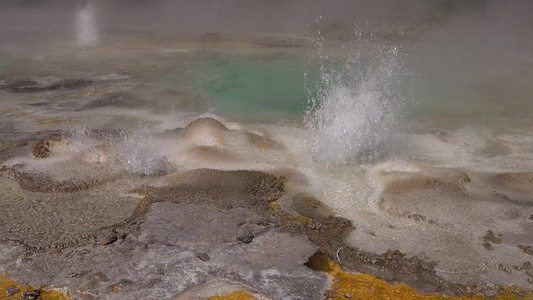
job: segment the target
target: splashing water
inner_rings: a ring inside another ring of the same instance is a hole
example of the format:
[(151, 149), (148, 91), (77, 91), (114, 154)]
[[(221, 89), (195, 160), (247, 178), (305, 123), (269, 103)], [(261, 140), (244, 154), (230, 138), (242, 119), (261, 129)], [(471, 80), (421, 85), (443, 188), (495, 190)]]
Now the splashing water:
[(154, 147), (155, 142), (147, 133), (131, 133), (124, 136), (123, 145), (123, 150), (121, 154), (123, 157), (124, 168), (130, 175), (143, 177), (144, 176), (157, 176), (167, 174), (170, 170), (170, 165), (165, 156)]
[(95, 139), (91, 138), (91, 132), (90, 128), (86, 125), (82, 123), (76, 123), (66, 122), (62, 124), (63, 138), (67, 139), (68, 143), (68, 148), (71, 153), (80, 152), (88, 150), (96, 146), (97, 142)]
[(323, 56), (321, 48), (319, 52), (320, 64), (318, 90), (315, 97), (311, 97), (308, 109), (306, 113), (306, 125), (312, 131), (311, 148), (315, 159), (328, 165), (342, 165), (362, 163), (373, 163), (391, 156), (394, 150), (392, 136), (399, 126), (398, 111), (403, 101), (400, 91), (401, 64), (399, 58), (399, 50), (395, 47), (388, 49), (371, 50), (367, 52), (353, 51), (348, 58), (342, 57), (340, 61), (333, 61), (327, 56)]
[(75, 25), (77, 44), (79, 46), (85, 47), (90, 46), (94, 46), (98, 45), (99, 39), (99, 34), (97, 28), (95, 13), (94, 4), (93, 0), (88, 1), (86, 6), (80, 9), (76, 12), (75, 21)]

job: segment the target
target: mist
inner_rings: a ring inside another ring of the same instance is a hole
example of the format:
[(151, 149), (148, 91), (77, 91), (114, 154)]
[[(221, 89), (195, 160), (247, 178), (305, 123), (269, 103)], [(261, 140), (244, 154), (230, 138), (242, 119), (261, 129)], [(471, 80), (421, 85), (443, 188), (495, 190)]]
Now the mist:
[[(482, 10), (478, 10), (469, 14), (461, 14), (451, 15), (446, 21), (439, 24), (410, 44), (411, 71), (416, 74), (413, 89), (413, 93), (419, 106), (418, 110), (423, 115), (431, 111), (443, 112), (454, 115), (457, 122), (472, 124), (471, 114), (476, 114), (492, 120), (495, 127), (520, 125), (509, 123), (509, 118), (516, 120), (523, 120), (533, 108), (531, 97), (533, 90), (530, 83), (533, 77), (533, 2), (491, 2)], [(449, 123), (449, 117), (441, 122)]]
[[(447, 0), (431, 1), (412, 0), (399, 2), (391, 0), (377, 1), (336, 1), (332, 4), (325, 1), (283, 1), (279, 0), (273, 1), (258, 0), (250, 1), (235, 0), (218, 2), (204, 0), (196, 1), (173, 1), (167, 0), (145, 1), (93, 1), (95, 13), (100, 32), (108, 38), (119, 35), (139, 33), (166, 35), (249, 32), (315, 35), (318, 29), (327, 30), (332, 37), (345, 37), (353, 32), (354, 25), (376, 34), (392, 35), (418, 33), (460, 15), (483, 14), (494, 6), (492, 2), (483, 0), (463, 2)], [(8, 42), (19, 44), (26, 44), (25, 35), (42, 42), (53, 38), (68, 39), (72, 37), (74, 30), (74, 18), (77, 11), (88, 4), (84, 1), (55, 1), (51, 0), (31, 1), (15, 1), (1, 0), (0, 5), (0, 36), (4, 45)]]

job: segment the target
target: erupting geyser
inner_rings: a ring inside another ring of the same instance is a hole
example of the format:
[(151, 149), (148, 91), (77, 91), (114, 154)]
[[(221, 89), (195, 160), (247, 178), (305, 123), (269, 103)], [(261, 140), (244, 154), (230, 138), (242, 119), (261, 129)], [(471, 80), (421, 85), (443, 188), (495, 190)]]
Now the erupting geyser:
[(94, 1), (89, 0), (85, 6), (86, 7), (81, 8), (76, 12), (75, 21), (75, 27), (76, 33), (77, 45), (82, 47), (93, 46), (97, 45), (99, 41), (99, 36), (97, 28), (95, 13), (94, 5)]
[(400, 91), (401, 67), (398, 51), (395, 47), (385, 51), (381, 49), (364, 53), (357, 51), (351, 53), (340, 61), (331, 61), (321, 53), (320, 79), (318, 91), (310, 102), (310, 107), (306, 114), (307, 124), (312, 133), (311, 148), (316, 159), (327, 164), (340, 165), (359, 163), (372, 163), (390, 156), (393, 149), (392, 134), (398, 126), (398, 110), (403, 101)]

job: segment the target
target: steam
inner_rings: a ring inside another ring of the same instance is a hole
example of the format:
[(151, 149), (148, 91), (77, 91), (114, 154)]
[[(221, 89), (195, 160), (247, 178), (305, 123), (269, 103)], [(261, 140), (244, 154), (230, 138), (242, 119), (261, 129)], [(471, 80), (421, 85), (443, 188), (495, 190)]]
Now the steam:
[(98, 45), (99, 41), (99, 36), (96, 17), (95, 15), (94, 2), (93, 0), (89, 0), (86, 5), (86, 6), (80, 9), (76, 12), (75, 25), (77, 44), (79, 46), (85, 47)]

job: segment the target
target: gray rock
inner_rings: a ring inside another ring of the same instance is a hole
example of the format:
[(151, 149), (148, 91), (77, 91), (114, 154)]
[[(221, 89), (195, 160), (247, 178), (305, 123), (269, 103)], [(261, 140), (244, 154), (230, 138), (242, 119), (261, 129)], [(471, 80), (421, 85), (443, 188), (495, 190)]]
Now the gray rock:
[(19, 290), (15, 285), (11, 285), (9, 286), (4, 290), (5, 292), (7, 297), (9, 297), (19, 292)]
[(118, 240), (117, 233), (114, 231), (110, 231), (112, 232), (105, 232), (98, 236), (97, 238), (97, 242), (101, 245), (102, 245), (106, 246), (111, 244)]
[(17, 299), (22, 300), (34, 300), (38, 298), (40, 294), (40, 290), (36, 289), (37, 290), (31, 290), (23, 292), (21, 296)]
[(488, 242), (481, 244), (486, 248), (484, 249), (490, 250), (494, 250), (494, 248), (492, 244), (490, 243), (486, 243)]
[(200, 260), (205, 261), (209, 261), (211, 258), (205, 253), (199, 253), (196, 255)]
[(251, 232), (245, 231), (237, 236), (237, 240), (238, 240), (244, 243), (249, 243), (253, 240), (254, 236)]

